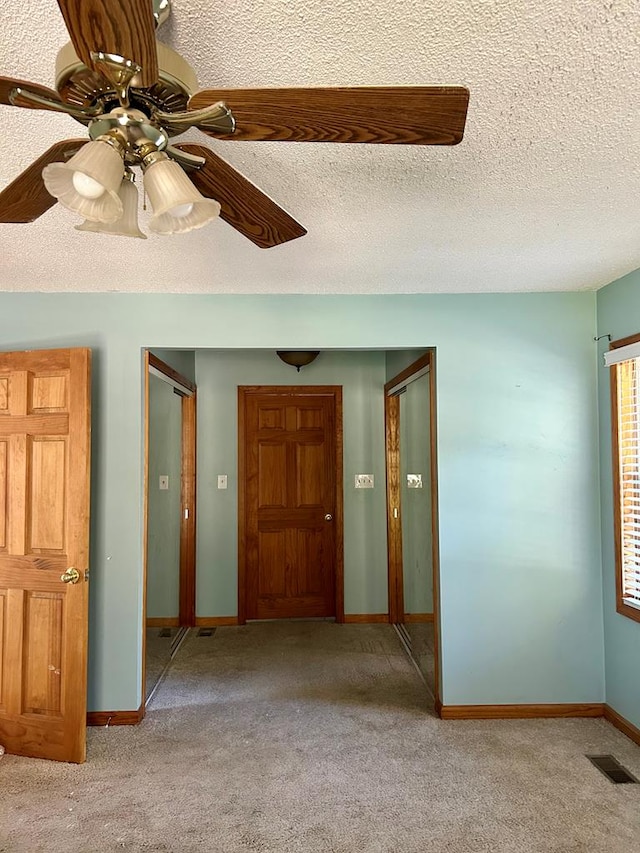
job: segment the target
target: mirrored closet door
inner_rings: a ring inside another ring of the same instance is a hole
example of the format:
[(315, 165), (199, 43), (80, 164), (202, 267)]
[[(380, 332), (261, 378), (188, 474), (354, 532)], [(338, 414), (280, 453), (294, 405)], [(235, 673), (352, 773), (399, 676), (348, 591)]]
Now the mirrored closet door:
[(147, 460), (146, 517), (145, 660), (144, 695), (147, 703), (189, 628), (195, 624), (195, 552), (194, 545), (195, 521), (195, 385), (152, 353), (147, 354)]
[(385, 385), (385, 407), (387, 446), (387, 478), (389, 561), (389, 596), (390, 616), (402, 640), (421, 673), (430, 694), (435, 695), (434, 576), (432, 444), (433, 376), (430, 353), (426, 353)]

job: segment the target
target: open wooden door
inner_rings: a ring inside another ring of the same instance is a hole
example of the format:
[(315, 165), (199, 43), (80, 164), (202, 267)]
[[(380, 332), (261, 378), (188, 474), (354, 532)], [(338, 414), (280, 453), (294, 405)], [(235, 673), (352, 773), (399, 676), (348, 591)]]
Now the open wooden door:
[(73, 762), (85, 761), (86, 735), (90, 442), (90, 349), (70, 349), (0, 353), (0, 742), (9, 753)]

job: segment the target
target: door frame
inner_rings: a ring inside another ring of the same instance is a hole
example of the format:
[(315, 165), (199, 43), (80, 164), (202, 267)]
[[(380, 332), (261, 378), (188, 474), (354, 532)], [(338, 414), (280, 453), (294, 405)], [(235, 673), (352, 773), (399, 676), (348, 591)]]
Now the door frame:
[(238, 625), (246, 624), (246, 604), (247, 584), (245, 535), (247, 514), (245, 482), (246, 474), (246, 412), (247, 398), (252, 394), (276, 394), (280, 396), (333, 396), (335, 411), (335, 436), (336, 462), (335, 527), (336, 531), (335, 544), (335, 621), (342, 624), (345, 620), (344, 613), (344, 545), (343, 514), (343, 423), (342, 386), (271, 385), (257, 386), (238, 386), (238, 581)]
[(146, 349), (144, 353), (144, 464), (143, 505), (143, 577), (142, 640), (142, 714), (144, 717), (145, 697), (146, 659), (148, 544), (149, 474), (149, 377), (151, 368), (165, 376), (181, 399), (181, 514), (180, 537), (179, 626), (192, 627), (196, 625), (196, 485), (197, 463), (196, 429), (197, 425), (197, 385)]
[(430, 347), (423, 355), (387, 382), (384, 387), (385, 438), (387, 508), (387, 543), (388, 567), (389, 622), (393, 624), (401, 623), (405, 619), (404, 608), (402, 551), (402, 518), (400, 478), (400, 398), (401, 386), (406, 385), (428, 371), (430, 375), (429, 391), (431, 515), (430, 520), (432, 537), (434, 653), (434, 691), (436, 712), (440, 714), (441, 705), (440, 694), (440, 581), (438, 499), (437, 444), (436, 349)]

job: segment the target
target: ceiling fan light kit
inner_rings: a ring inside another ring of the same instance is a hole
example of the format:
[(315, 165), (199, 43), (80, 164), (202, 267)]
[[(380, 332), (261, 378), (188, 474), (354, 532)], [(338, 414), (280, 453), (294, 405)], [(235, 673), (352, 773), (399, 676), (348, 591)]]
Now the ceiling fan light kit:
[(89, 220), (108, 223), (117, 220), (122, 214), (122, 203), (118, 195), (124, 172), (122, 152), (117, 145), (112, 145), (106, 137), (101, 137), (95, 141), (88, 142), (66, 163), (53, 163), (43, 167), (42, 176), (47, 191), (65, 207)]
[(153, 209), (153, 216), (149, 223), (149, 229), (158, 234), (169, 234), (182, 233), (202, 227), (219, 216), (221, 206), (217, 201), (203, 198), (178, 163), (172, 160), (162, 152), (150, 155), (150, 160), (143, 164), (145, 189)]
[(56, 90), (12, 78), (0, 77), (0, 105), (63, 112), (87, 128), (90, 140), (78, 150), (78, 139), (55, 144), (0, 194), (0, 223), (34, 221), (53, 205), (51, 196), (86, 220), (77, 231), (144, 237), (137, 224), (137, 192), (130, 177), (132, 167), (141, 167), (153, 212), (148, 228), (158, 234), (178, 234), (202, 227), (219, 216), (260, 248), (269, 248), (303, 236), (307, 230), (265, 194), (205, 145), (174, 145), (171, 138), (194, 128), (221, 141), (273, 141), (433, 145), (456, 145), (463, 137), (469, 94), (465, 87), (391, 87), (200, 90), (193, 70), (179, 54), (155, 40), (155, 29), (169, 18), (171, 0), (57, 0), (72, 42), (61, 49), (56, 60)]
[(75, 230), (87, 232), (109, 234), (116, 236), (125, 236), (135, 238), (147, 239), (145, 234), (140, 229), (138, 223), (138, 193), (133, 182), (134, 176), (132, 172), (127, 171), (121, 183), (118, 195), (122, 204), (123, 211), (121, 216), (113, 222), (108, 223), (86, 220), (83, 224), (75, 226)]

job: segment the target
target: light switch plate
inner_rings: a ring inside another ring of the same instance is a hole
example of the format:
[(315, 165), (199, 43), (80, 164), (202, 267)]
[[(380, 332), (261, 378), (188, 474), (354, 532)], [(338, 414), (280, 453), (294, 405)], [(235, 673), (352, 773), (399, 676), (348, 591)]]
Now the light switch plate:
[(159, 475), (159, 490), (169, 490), (169, 479), (168, 475)]
[(355, 474), (355, 489), (374, 488), (374, 474)]
[(423, 487), (422, 474), (411, 474), (407, 473), (407, 487), (411, 489), (422, 489)]
[(227, 489), (227, 475), (225, 474), (219, 474), (217, 478), (217, 488), (220, 489)]

